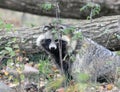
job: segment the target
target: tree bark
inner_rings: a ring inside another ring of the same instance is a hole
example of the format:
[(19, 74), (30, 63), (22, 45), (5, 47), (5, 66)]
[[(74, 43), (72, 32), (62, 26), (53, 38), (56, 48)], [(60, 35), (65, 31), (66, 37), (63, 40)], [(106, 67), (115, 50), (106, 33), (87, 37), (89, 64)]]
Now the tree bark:
[(81, 26), (82, 32), (83, 30), (83, 35), (90, 38), (99, 44), (100, 44), (109, 49), (110, 50), (114, 51), (116, 50), (120, 50), (120, 15), (118, 16), (113, 16), (103, 17), (93, 20), (93, 21), (91, 24), (89, 21), (83, 22), (83, 24)]
[[(0, 0), (0, 7), (3, 8), (14, 10), (25, 12), (31, 13), (34, 14), (42, 15), (53, 16), (55, 17), (56, 15), (55, 9), (56, 11), (55, 5), (54, 5), (56, 0)], [(90, 10), (88, 9), (84, 11), (81, 12), (80, 9), (82, 7), (87, 4), (87, 3), (91, 1), (92, 0), (58, 0), (60, 9), (60, 15), (61, 17), (74, 18), (85, 18), (85, 20), (87, 16), (90, 15)], [(95, 17), (106, 15), (120, 14), (120, 0), (93, 0), (93, 2), (99, 4), (101, 6), (101, 10), (99, 15), (98, 15)], [(46, 3), (51, 3), (53, 4), (53, 8), (49, 11), (45, 10), (42, 6)]]
[[(119, 19), (120, 15), (118, 16), (113, 16), (103, 17), (96, 19), (93, 20), (91, 24), (90, 21), (86, 21), (84, 20), (79, 23), (81, 24), (75, 25), (73, 25), (79, 27), (80, 30), (82, 30), (83, 35), (92, 39), (98, 43), (102, 45), (111, 50), (120, 50), (120, 21)], [(15, 37), (18, 38), (17, 42), (21, 44), (19, 45), (22, 50), (24, 50), (29, 53), (35, 53), (40, 51), (41, 50), (42, 52), (42, 49), (39, 49), (39, 48), (35, 46), (35, 41), (38, 36), (42, 33), (42, 27), (36, 27), (32, 28), (26, 28), (12, 29), (12, 31), (6, 32), (6, 31), (1, 29), (0, 34), (0, 47), (5, 47), (5, 44), (11, 41), (11, 38)], [(14, 31), (15, 30), (17, 31)]]

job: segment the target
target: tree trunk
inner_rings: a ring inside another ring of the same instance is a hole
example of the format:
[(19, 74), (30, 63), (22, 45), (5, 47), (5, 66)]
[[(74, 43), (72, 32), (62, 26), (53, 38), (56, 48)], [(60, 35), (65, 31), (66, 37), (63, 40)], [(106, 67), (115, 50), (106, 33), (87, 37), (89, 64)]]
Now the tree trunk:
[[(34, 14), (43, 15), (52, 16), (56, 16), (56, 14), (55, 9), (56, 11), (55, 5), (55, 1), (57, 0), (0, 0), (0, 7), (3, 8), (14, 10), (25, 12), (31, 13)], [(91, 1), (92, 0), (58, 0), (60, 8), (60, 15), (61, 17), (74, 18), (86, 18), (89, 14), (90, 16), (90, 9), (86, 9), (86, 10), (81, 12), (80, 9), (82, 7), (87, 4), (87, 3)], [(99, 4), (101, 6), (101, 10), (99, 15), (97, 15), (97, 17), (100, 16), (107, 15), (120, 14), (120, 0), (93, 0), (93, 2)], [(52, 9), (48, 11), (48, 10), (43, 9), (43, 5), (48, 2), (52, 4), (53, 4), (53, 8)]]
[[(80, 24), (76, 25), (80, 27), (79, 29), (82, 30), (83, 35), (92, 39), (98, 43), (102, 45), (111, 50), (120, 50), (120, 21), (118, 19), (120, 16), (110, 16), (112, 17), (108, 16), (110, 17), (103, 17), (96, 19), (93, 20), (91, 24), (89, 21), (84, 21), (84, 20), (80, 22)], [(42, 34), (42, 30), (41, 27), (35, 27), (37, 28), (33, 27), (35, 28), (25, 28), (13, 29), (12, 31), (8, 32), (4, 31), (6, 30), (1, 30), (0, 33), (0, 47), (5, 47), (5, 44), (10, 41), (11, 38), (16, 37), (18, 38), (17, 42), (19, 43), (20, 41), (20, 48), (24, 50), (29, 53), (32, 53), (39, 52), (38, 47), (35, 46), (35, 42), (36, 38), (40, 35), (41, 32)], [(13, 31), (16, 30), (18, 31)]]

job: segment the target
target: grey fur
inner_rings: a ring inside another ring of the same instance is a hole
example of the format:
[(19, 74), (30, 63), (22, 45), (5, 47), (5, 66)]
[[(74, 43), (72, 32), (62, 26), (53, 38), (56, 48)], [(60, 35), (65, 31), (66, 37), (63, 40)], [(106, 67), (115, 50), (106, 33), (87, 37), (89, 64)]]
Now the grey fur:
[(117, 67), (120, 67), (120, 57), (114, 53), (102, 46), (101, 46), (98, 44), (87, 38), (83, 37), (84, 38), (80, 41), (78, 41), (76, 49), (77, 51), (75, 56), (76, 60), (73, 62), (71, 71), (71, 75), (73, 75), (73, 78), (77, 80), (78, 81), (80, 80), (78, 79), (79, 73), (84, 73), (90, 75), (90, 79), (93, 81), (95, 81), (95, 79), (101, 76), (106, 76), (106, 78), (114, 78), (115, 76), (116, 71)]

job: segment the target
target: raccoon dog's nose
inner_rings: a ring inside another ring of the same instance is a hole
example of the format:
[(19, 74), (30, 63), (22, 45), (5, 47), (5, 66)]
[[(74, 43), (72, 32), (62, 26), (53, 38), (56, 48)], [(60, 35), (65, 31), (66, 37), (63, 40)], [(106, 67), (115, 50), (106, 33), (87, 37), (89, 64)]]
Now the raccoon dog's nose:
[(52, 49), (57, 49), (57, 47), (55, 43), (56, 42), (51, 42), (49, 46), (50, 51)]

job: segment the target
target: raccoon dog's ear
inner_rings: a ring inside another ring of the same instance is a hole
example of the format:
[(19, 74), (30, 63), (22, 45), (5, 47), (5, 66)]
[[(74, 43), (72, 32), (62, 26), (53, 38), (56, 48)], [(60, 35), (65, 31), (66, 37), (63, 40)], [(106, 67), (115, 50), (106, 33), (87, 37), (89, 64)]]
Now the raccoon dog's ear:
[(50, 26), (47, 25), (43, 27), (43, 31), (45, 32), (49, 30), (50, 30)]

